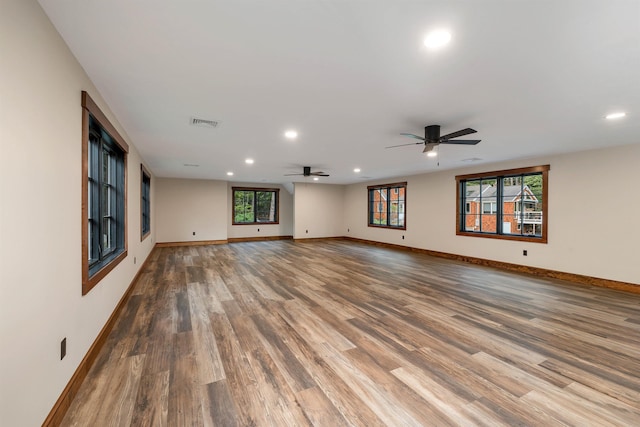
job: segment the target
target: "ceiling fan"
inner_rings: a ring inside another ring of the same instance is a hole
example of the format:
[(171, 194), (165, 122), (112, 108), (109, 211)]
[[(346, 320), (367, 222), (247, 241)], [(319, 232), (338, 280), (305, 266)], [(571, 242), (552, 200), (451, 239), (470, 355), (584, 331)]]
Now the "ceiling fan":
[(440, 125), (431, 125), (425, 127), (425, 137), (421, 137), (410, 133), (401, 133), (401, 135), (410, 137), (421, 140), (421, 142), (402, 144), (386, 147), (384, 148), (391, 148), (409, 145), (424, 144), (425, 146), (423, 153), (431, 151), (436, 147), (441, 144), (477, 145), (481, 140), (455, 140), (451, 139), (478, 132), (475, 129), (468, 128), (451, 133), (446, 135), (440, 136)]
[(331, 176), (321, 171), (311, 172), (311, 167), (307, 166), (303, 166), (303, 173), (287, 174), (283, 175), (286, 176), (306, 176), (304, 177), (313, 176), (317, 176), (326, 177)]

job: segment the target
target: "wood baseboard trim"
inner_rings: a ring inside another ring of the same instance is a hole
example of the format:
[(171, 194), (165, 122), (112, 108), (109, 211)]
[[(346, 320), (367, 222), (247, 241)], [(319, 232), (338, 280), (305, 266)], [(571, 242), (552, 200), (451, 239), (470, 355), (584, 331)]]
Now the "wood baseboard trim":
[(174, 242), (160, 242), (156, 243), (155, 247), (163, 248), (164, 247), (171, 247), (194, 246), (200, 246), (213, 245), (224, 244), (228, 243), (228, 239), (222, 240), (210, 240), (196, 241)]
[(101, 330), (64, 389), (45, 420), (42, 425), (44, 427), (52, 427), (60, 425), (79, 389), (107, 339), (136, 284), (141, 274), (155, 251), (155, 246), (140, 267), (109, 318)]
[(252, 242), (261, 241), (287, 240), (292, 240), (293, 236), (284, 235), (286, 236), (264, 236), (237, 238), (227, 238), (228, 243)]
[(294, 242), (299, 243), (313, 242), (322, 241), (329, 241), (342, 240), (345, 238), (341, 236), (336, 236), (338, 237), (323, 237), (303, 238), (294, 238)]
[(527, 274), (539, 277), (549, 278), (567, 281), (579, 284), (613, 289), (638, 294), (640, 294), (640, 286), (632, 283), (618, 281), (559, 271), (492, 260), (423, 249), (400, 245), (380, 242), (356, 238), (344, 235), (343, 239), (372, 245), (416, 252), (442, 258), (454, 260), (511, 271)]

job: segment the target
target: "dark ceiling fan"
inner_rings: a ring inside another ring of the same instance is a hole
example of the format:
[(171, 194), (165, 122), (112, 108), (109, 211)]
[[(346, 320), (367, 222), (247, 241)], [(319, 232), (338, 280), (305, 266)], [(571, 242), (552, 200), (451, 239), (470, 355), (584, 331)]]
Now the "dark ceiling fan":
[(425, 127), (425, 137), (421, 137), (410, 133), (401, 133), (401, 135), (407, 136), (421, 140), (421, 142), (402, 144), (386, 147), (384, 148), (392, 148), (401, 146), (423, 144), (425, 145), (423, 152), (428, 152), (432, 150), (440, 144), (477, 145), (482, 140), (452, 140), (455, 138), (475, 133), (478, 131), (470, 128), (463, 129), (446, 135), (440, 136), (440, 125), (431, 125)]
[(331, 176), (321, 171), (311, 172), (311, 167), (307, 166), (303, 166), (303, 173), (287, 174), (283, 175), (286, 176), (306, 176), (304, 177), (313, 176), (317, 176), (326, 177)]

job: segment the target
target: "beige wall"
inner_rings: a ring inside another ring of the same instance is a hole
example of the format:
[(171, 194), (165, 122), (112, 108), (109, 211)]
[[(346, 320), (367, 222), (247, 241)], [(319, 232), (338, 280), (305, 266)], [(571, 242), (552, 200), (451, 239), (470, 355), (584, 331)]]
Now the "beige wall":
[[(220, 240), (245, 233), (230, 226), (229, 188), (225, 181), (156, 180), (152, 177), (152, 235), (140, 243), (140, 156), (92, 83), (67, 48), (35, 0), (4, 0), (0, 17), (0, 323), (0, 423), (9, 426), (28, 426), (41, 424), (151, 250), (157, 236), (160, 241)], [(366, 226), (366, 184), (339, 186), (316, 184), (296, 184), (291, 217), (277, 233), (286, 232), (288, 226), (296, 238), (340, 236), (346, 234), (356, 237), (594, 276), (640, 284), (637, 264), (640, 229), (637, 225), (640, 203), (632, 176), (640, 162), (640, 144), (630, 146), (407, 177), (407, 231), (372, 229)], [(81, 296), (81, 119), (80, 90), (87, 90), (132, 148), (128, 158), (128, 256), (86, 296)], [(455, 236), (455, 174), (551, 163), (549, 197), (549, 244), (540, 244)], [(64, 361), (59, 359), (60, 340), (66, 336), (68, 353)], [(528, 249), (529, 257), (522, 257), (522, 249)]]
[[(152, 235), (140, 243), (140, 156), (98, 92), (68, 49), (35, 0), (3, 0), (0, 16), (0, 203), (0, 361), (0, 424), (8, 426), (34, 426), (42, 423), (152, 248), (155, 235), (155, 220), (152, 216)], [(131, 149), (128, 159), (128, 256), (86, 296), (81, 295), (81, 90), (86, 90), (125, 138)], [(67, 337), (67, 356), (60, 361), (60, 340)], [(152, 214), (154, 210), (156, 180), (152, 177)]]
[(227, 239), (227, 229), (226, 225), (228, 208), (227, 191), (227, 183), (223, 181), (175, 179), (158, 179), (156, 191), (157, 203), (157, 236), (158, 242), (183, 242)]
[(344, 236), (345, 232), (343, 225), (344, 199), (345, 186), (336, 185), (305, 183), (295, 183), (294, 192), (294, 239)]
[[(388, 179), (377, 183), (407, 181), (406, 231), (367, 227), (366, 217), (367, 207), (367, 183), (350, 185), (345, 189), (344, 226), (350, 230), (348, 236), (506, 262), (640, 284), (637, 261), (639, 255), (640, 229), (637, 225), (640, 208), (640, 198), (635, 197), (633, 174), (640, 163), (640, 144), (541, 158), (501, 163), (443, 172)], [(549, 183), (548, 244), (542, 244), (460, 236), (455, 235), (455, 175), (538, 165), (550, 164)], [(522, 255), (522, 249), (527, 249), (528, 257)]]
[[(260, 183), (261, 184), (249, 183), (228, 183), (227, 232), (229, 238), (267, 237), (270, 236), (293, 236), (293, 196), (288, 190), (281, 185)], [(271, 188), (279, 188), (279, 224), (239, 225), (232, 225), (232, 216), (233, 196), (232, 187)]]

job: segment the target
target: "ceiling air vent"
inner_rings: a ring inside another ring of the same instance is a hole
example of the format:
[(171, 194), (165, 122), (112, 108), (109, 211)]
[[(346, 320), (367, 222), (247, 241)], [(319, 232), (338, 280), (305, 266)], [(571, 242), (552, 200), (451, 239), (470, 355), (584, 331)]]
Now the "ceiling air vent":
[(217, 127), (219, 123), (218, 121), (203, 119), (192, 117), (190, 120), (190, 124), (196, 126), (204, 127), (209, 128), (215, 128)]

